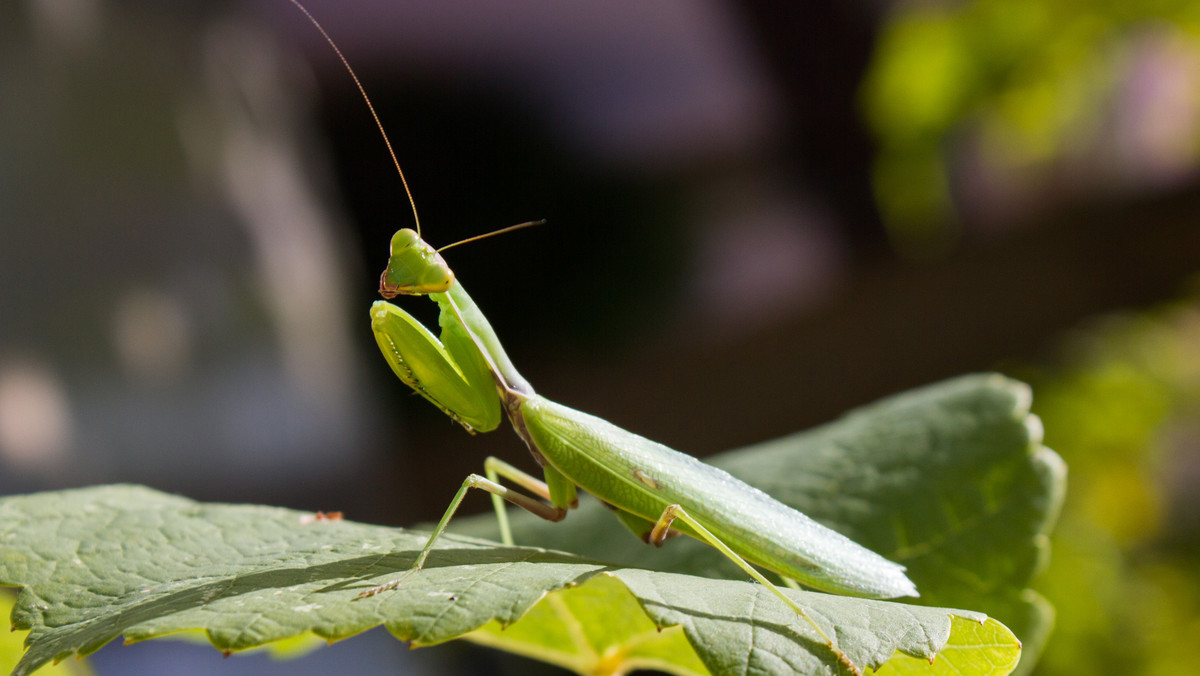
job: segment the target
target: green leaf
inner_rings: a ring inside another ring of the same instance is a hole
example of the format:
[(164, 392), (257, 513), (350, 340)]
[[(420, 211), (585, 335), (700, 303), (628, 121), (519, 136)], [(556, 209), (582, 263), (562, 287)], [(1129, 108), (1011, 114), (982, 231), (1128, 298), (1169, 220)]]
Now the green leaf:
[[(91, 652), (119, 635), (137, 641), (199, 628), (219, 650), (233, 652), (310, 633), (329, 640), (344, 638), (382, 623), (397, 637), (417, 645), (433, 645), (478, 630), (532, 645), (583, 673), (621, 673), (628, 667), (613, 650), (682, 673), (699, 673), (696, 658), (711, 672), (836, 674), (836, 661), (810, 628), (760, 585), (633, 569), (620, 569), (566, 554), (527, 547), (505, 547), (470, 538), (447, 536), (431, 554), (427, 568), (391, 592), (356, 601), (357, 593), (408, 570), (426, 534), (343, 521), (313, 521), (304, 513), (270, 507), (200, 503), (134, 486), (111, 486), (0, 499), (0, 583), (24, 586), (12, 615), (15, 627), (29, 630), (28, 650), (13, 673), (26, 674), (49, 661)], [(1020, 647), (1011, 634), (977, 636), (959, 631), (958, 618), (978, 626), (985, 618), (979, 613), (787, 591), (860, 666), (876, 668), (897, 652), (962, 668), (959, 673), (1005, 673), (1004, 668), (974, 669), (1012, 662)], [(670, 650), (670, 631), (656, 646), (642, 620), (629, 624), (638, 641), (623, 639), (612, 627), (629, 623), (630, 604), (613, 590), (612, 581), (620, 581), (654, 627), (679, 626), (694, 654)]]
[[(1003, 625), (993, 619), (980, 623), (955, 616), (952, 622), (951, 636), (942, 649), (942, 653), (931, 661), (903, 654), (897, 655), (876, 672), (880, 676), (905, 676), (911, 674), (956, 676), (966, 673), (1007, 673), (1014, 669), (1022, 655), (1019, 645), (1014, 649), (1011, 642), (1012, 633)], [(994, 650), (982, 650), (981, 646), (995, 646)]]
[[(21, 658), (24, 651), (23, 641), (24, 633), (13, 631), (11, 632), (0, 632), (0, 673), (10, 672), (15, 668)], [(83, 660), (73, 660), (47, 667), (39, 672), (39, 676), (86, 676), (92, 672)], [(14, 605), (16, 595), (5, 591), (0, 591), (0, 614), (10, 614)]]
[[(1048, 557), (1048, 537), (1065, 495), (1065, 465), (1057, 454), (1041, 445), (1041, 424), (1029, 411), (1032, 396), (1028, 386), (996, 374), (965, 376), (904, 393), (853, 411), (832, 424), (705, 459), (888, 558), (906, 565), (924, 604), (978, 609), (1010, 626), (1024, 643), (1024, 659), (1031, 666), (1053, 626), (1053, 608), (1027, 586)], [(629, 566), (740, 580), (746, 575), (704, 543), (679, 537), (656, 549), (634, 539), (609, 511), (593, 501), (557, 525), (512, 513), (515, 539), (520, 543), (564, 550)], [(456, 520), (454, 530), (484, 537), (496, 537), (493, 515)]]
[(580, 674), (615, 673), (637, 669), (651, 669), (687, 676), (709, 673), (688, 642), (681, 628), (676, 626), (663, 630), (641, 610), (637, 599), (616, 576), (601, 574), (590, 579), (582, 585), (549, 595), (535, 606), (518, 622), (506, 628), (494, 621), (464, 637), (469, 640), (555, 664)]

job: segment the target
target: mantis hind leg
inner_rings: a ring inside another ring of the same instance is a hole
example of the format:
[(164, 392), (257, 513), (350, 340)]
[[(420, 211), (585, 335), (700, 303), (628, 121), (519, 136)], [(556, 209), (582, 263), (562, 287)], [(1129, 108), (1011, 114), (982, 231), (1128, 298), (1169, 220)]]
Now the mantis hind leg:
[[(566, 516), (566, 508), (548, 505), (528, 496), (508, 488), (491, 479), (472, 473), (464, 481), (441, 519), (414, 562), (412, 567), (400, 577), (378, 586), (360, 593), (358, 598), (365, 598), (396, 588), (409, 577), (422, 569), (437, 540), (442, 535), (466, 494), (472, 488), (482, 489), (490, 493), (495, 501), (505, 500), (549, 521), (560, 521)], [(506, 474), (501, 468), (493, 465), (492, 470), (499, 474)], [(538, 483), (533, 477), (520, 473), (526, 478)], [(514, 479), (514, 482), (524, 485), (523, 481)], [(501, 462), (505, 467), (512, 468)]]
[[(614, 506), (607, 503), (602, 503), (613, 512), (620, 522), (637, 537), (647, 544), (651, 543), (651, 535), (655, 526), (656, 522), (631, 513), (621, 510)], [(680, 530), (670, 529), (663, 541), (682, 534)], [(664, 542), (655, 542), (655, 546), (661, 546)]]
[(810, 625), (833, 653), (839, 663), (849, 669), (852, 674), (861, 675), (861, 671), (836, 645), (827, 633), (793, 600), (786, 595), (748, 562), (729, 547), (695, 519), (680, 504), (671, 504), (665, 508), (647, 539), (650, 544), (660, 545), (670, 536), (672, 523), (677, 519), (685, 523), (707, 543), (715, 548), (740, 567), (756, 581), (763, 585)]

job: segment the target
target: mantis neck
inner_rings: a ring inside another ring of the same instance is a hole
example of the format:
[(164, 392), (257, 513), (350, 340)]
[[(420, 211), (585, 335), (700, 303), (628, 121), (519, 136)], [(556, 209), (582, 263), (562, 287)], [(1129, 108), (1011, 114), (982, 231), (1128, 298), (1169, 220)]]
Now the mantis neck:
[(456, 280), (447, 292), (429, 295), (443, 310), (443, 318), (448, 315), (457, 319), (466, 330), (480, 351), (485, 357), (500, 387), (509, 393), (521, 395), (530, 395), (534, 392), (532, 387), (528, 382), (516, 369), (509, 358), (490, 324), (459, 281)]

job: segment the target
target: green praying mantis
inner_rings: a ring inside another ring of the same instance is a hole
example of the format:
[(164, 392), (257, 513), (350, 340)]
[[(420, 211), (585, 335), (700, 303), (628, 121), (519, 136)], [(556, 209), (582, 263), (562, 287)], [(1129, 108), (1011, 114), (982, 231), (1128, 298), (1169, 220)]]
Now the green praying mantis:
[[(505, 416), (542, 469), (541, 480), (493, 456), (484, 461), (485, 476), (473, 474), (466, 478), (409, 570), (401, 577), (361, 593), (360, 599), (392, 590), (421, 569), (467, 493), (474, 488), (491, 493), (504, 544), (513, 544), (503, 500), (550, 521), (561, 521), (578, 502), (579, 487), (602, 501), (635, 535), (656, 546), (681, 533), (706, 542), (726, 556), (806, 621), (838, 660), (854, 673), (861, 673), (817, 622), (757, 569), (775, 572), (790, 586), (797, 583), (825, 592), (868, 598), (919, 596), (903, 568), (718, 469), (596, 417), (539, 396), (513, 365), (491, 325), (437, 250), (422, 239), (412, 196), (383, 127), (352, 68), (325, 31), (297, 0), (292, 0), (316, 26), (346, 66), (374, 116), (409, 197), (418, 230), (401, 229), (392, 237), (389, 261), (380, 279), (380, 293), (386, 300), (401, 296), (426, 296), (439, 306), (439, 337), (404, 310), (384, 300), (371, 305), (371, 327), (382, 354), (398, 378), (472, 433), (496, 430)], [(526, 490), (527, 494), (502, 485), (501, 478)]]
[[(505, 414), (542, 469), (542, 481), (492, 456), (484, 462), (485, 474), (468, 476), (406, 575), (362, 593), (366, 597), (392, 589), (420, 570), (468, 491), (474, 487), (492, 494), (504, 544), (513, 544), (502, 499), (550, 521), (561, 521), (577, 503), (577, 486), (603, 501), (630, 530), (650, 544), (661, 545), (673, 534), (687, 534), (716, 548), (808, 622), (840, 661), (859, 673), (824, 630), (805, 611), (754, 567), (758, 566), (817, 590), (868, 598), (889, 598), (919, 595), (903, 568), (716, 468), (591, 415), (557, 403), (537, 394), (511, 363), (492, 328), (438, 252), (411, 229), (402, 229), (392, 237), (390, 262), (381, 277), (380, 292), (386, 299), (401, 295), (425, 295), (439, 305), (440, 338), (405, 311), (386, 301), (376, 301), (371, 308), (372, 329), (381, 351), (397, 377), (471, 432), (488, 432), (499, 426)], [(500, 484), (501, 477), (527, 490), (541, 501)]]

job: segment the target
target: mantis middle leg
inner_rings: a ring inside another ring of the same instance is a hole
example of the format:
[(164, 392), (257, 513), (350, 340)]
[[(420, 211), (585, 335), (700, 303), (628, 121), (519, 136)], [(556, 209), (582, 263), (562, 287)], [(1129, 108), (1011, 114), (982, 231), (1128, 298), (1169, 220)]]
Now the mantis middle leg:
[(412, 575), (422, 569), (436, 542), (444, 532), (468, 491), (474, 487), (491, 493), (501, 523), (502, 535), (506, 537), (505, 544), (512, 544), (509, 530), (501, 499), (505, 500), (548, 521), (557, 522), (566, 517), (567, 507), (547, 504), (502, 485), (496, 480), (498, 476), (502, 476), (549, 500), (550, 492), (548, 486), (535, 478), (493, 457), (489, 457), (485, 462), (485, 471), (490, 477), (471, 474), (464, 481), (410, 569), (398, 578), (360, 593), (358, 598), (365, 598), (396, 588)]

